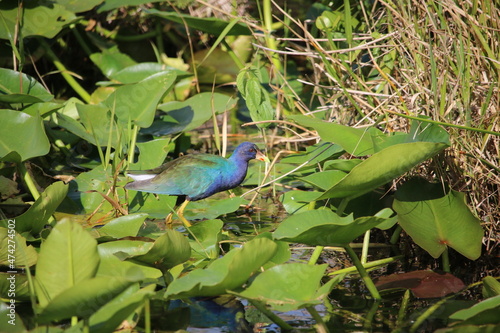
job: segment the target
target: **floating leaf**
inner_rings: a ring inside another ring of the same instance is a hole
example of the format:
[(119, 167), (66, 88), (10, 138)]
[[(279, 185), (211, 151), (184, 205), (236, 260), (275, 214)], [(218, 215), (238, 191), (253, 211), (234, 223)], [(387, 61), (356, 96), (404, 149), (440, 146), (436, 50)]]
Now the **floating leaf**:
[(399, 224), (412, 238), (414, 242), (420, 246), (435, 258), (439, 257), (448, 246), (472, 260), (477, 259), (481, 253), (483, 230), (480, 224), (480, 220), (473, 215), (465, 203), (465, 194), (451, 190), (443, 196), (443, 189), (441, 184), (431, 184), (422, 179), (414, 179), (407, 182), (397, 190), (393, 208), (398, 214)]
[(184, 213), (185, 217), (189, 220), (202, 219), (213, 219), (226, 214), (236, 211), (239, 207), (247, 202), (246, 200), (240, 197), (229, 198), (212, 200), (204, 200), (192, 202), (188, 205), (188, 209)]
[(136, 64), (136, 62), (129, 56), (123, 53), (119, 50), (118, 46), (114, 46), (97, 53), (90, 54), (90, 58), (106, 77), (111, 78), (116, 73), (128, 67)]
[[(36, 275), (35, 285), (36, 293), (40, 303), (41, 308), (45, 307), (56, 297), (65, 291), (93, 277), (96, 273), (99, 262), (99, 257), (97, 251), (97, 242), (79, 225), (67, 219), (65, 219), (57, 223), (41, 247), (38, 260), (36, 267)], [(91, 291), (80, 288), (76, 288), (82, 292), (88, 292)]]
[(205, 269), (197, 269), (173, 281), (168, 287), (165, 296), (171, 299), (176, 298), (185, 298), (193, 296), (212, 296), (224, 294), (229, 290), (234, 290), (244, 284), (248, 279), (252, 273), (258, 269), (274, 256), (277, 246), (273, 241), (265, 238), (251, 240), (245, 244), (241, 249), (234, 249), (221, 258), (214, 261)]
[(272, 310), (284, 312), (290, 311), (309, 306), (313, 306), (322, 303), (333, 287), (343, 279), (344, 275), (340, 275), (332, 279), (322, 286), (320, 284), (326, 269), (328, 265), (313, 265), (294, 263), (289, 264), (284, 264), (275, 266), (261, 273), (254, 279), (249, 287), (237, 295), (251, 300), (261, 302), (271, 307)]
[(98, 277), (92, 278), (82, 281), (58, 294), (50, 302), (42, 311), (37, 318), (40, 323), (47, 323), (58, 320), (66, 319), (75, 316), (88, 318), (103, 306), (134, 283), (141, 279), (135, 272), (123, 277)]
[(2, 134), (0, 138), (0, 160), (14, 162), (21, 162), (36, 156), (42, 156), (47, 154), (50, 148), (50, 144), (43, 126), (42, 119), (38, 116), (31, 116), (21, 111), (7, 110), (0, 110), (0, 132)]
[(163, 275), (159, 269), (130, 261), (126, 260), (124, 261), (119, 259), (114, 253), (126, 253), (130, 256), (137, 255), (142, 255), (148, 252), (153, 245), (153, 242), (138, 240), (117, 240), (104, 243), (98, 244), (98, 252), (101, 259), (96, 275), (97, 276), (120, 276), (124, 275), (132, 268), (140, 269), (145, 278), (156, 279), (162, 277)]
[(165, 233), (155, 240), (154, 244), (146, 253), (137, 255), (135, 254), (123, 253), (117, 254), (121, 260), (130, 260), (134, 262), (148, 265), (152, 267), (156, 267), (163, 270), (167, 270), (177, 265), (186, 261), (190, 258), (191, 249), (187, 240), (182, 234), (174, 230), (168, 229)]
[(500, 295), (492, 297), (482, 301), (475, 305), (470, 308), (458, 311), (452, 314), (448, 319), (461, 321), (459, 325), (482, 325), (493, 324), (497, 325), (500, 324), (500, 316), (498, 316), (500, 309)]
[[(222, 238), (222, 233), (223, 221), (216, 219), (212, 220), (207, 220), (196, 224), (190, 227), (190, 237), (189, 241), (193, 254), (200, 258), (215, 259), (219, 256), (220, 249), (219, 244)], [(197, 238), (193, 239), (193, 234)]]
[(108, 222), (100, 228), (93, 230), (97, 237), (106, 237), (106, 236), (114, 238), (134, 237), (138, 235), (137, 234), (141, 226), (142, 226), (147, 215), (146, 213), (137, 213), (123, 216), (116, 218)]
[(465, 285), (462, 280), (449, 273), (440, 274), (432, 271), (413, 271), (408, 273), (392, 274), (387, 276), (383, 276), (374, 281), (377, 289), (381, 290), (397, 288), (410, 289), (416, 298), (434, 298), (443, 297), (449, 294), (458, 292), (464, 289)]
[(373, 216), (369, 217), (361, 217), (354, 220), (352, 215), (345, 217), (341, 217), (327, 209), (320, 209), (316, 210), (311, 210), (290, 216), (283, 221), (273, 233), (273, 239), (301, 243), (316, 246), (342, 246), (349, 243), (370, 229), (385, 221), (385, 218)]

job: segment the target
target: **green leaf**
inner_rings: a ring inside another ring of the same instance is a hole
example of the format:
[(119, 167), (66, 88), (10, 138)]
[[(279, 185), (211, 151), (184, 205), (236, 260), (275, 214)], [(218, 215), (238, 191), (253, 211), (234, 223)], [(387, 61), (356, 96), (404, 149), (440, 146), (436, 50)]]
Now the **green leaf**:
[(500, 295), (500, 283), (498, 280), (491, 276), (486, 276), (483, 280), (483, 286), (482, 293), (484, 298), (487, 298), (496, 296)]
[[(253, 121), (266, 121), (275, 119), (275, 113), (271, 103), (269, 92), (263, 88), (259, 79), (258, 70), (254, 67), (246, 67), (241, 70), (236, 80), (238, 89), (245, 101)], [(266, 127), (270, 125), (267, 121), (266, 123), (258, 124), (259, 127)]]
[(320, 288), (322, 278), (328, 265), (313, 265), (294, 263), (289, 264), (284, 264), (275, 266), (261, 273), (254, 279), (249, 287), (237, 295), (244, 298), (264, 303), (275, 311), (285, 312), (295, 310), (309, 306), (313, 306), (322, 303), (333, 287), (339, 283), (342, 279), (343, 275), (336, 276)]
[(439, 257), (448, 246), (472, 260), (477, 259), (481, 253), (482, 239), (484, 232), (480, 224), (480, 220), (473, 215), (465, 203), (465, 194), (452, 190), (444, 196), (442, 184), (431, 184), (421, 179), (414, 179), (407, 182), (397, 190), (393, 208), (397, 212), (400, 225), (412, 238), (415, 242), (435, 258)]
[[(154, 9), (146, 9), (144, 12), (181, 24), (187, 24), (191, 28), (199, 30), (217, 36), (221, 34), (230, 23), (226, 21), (216, 18), (202, 18), (196, 17), (186, 14), (179, 13), (174, 11), (170, 12), (161, 11)], [(246, 24), (238, 22), (230, 30), (226, 32), (227, 36), (251, 35), (252, 33)]]
[[(0, 299), (8, 304), (12, 298), (12, 288), (11, 283), (14, 282), (15, 288), (15, 301), (17, 302), (30, 301), (30, 293), (28, 279), (26, 274), (19, 272), (14, 274), (10, 273), (0, 272)], [(0, 331), (6, 331), (1, 329), (2, 321), (0, 321)], [(9, 297), (9, 293), (11, 294)]]
[(4, 68), (0, 68), (0, 76), (2, 79), (0, 83), (0, 102), (9, 103), (22, 103), (26, 104), (30, 103), (47, 102), (52, 100), (53, 96), (37, 80), (30, 76), (16, 71)]
[(226, 294), (228, 290), (234, 290), (244, 284), (252, 274), (273, 257), (277, 249), (277, 245), (271, 240), (264, 238), (252, 240), (244, 244), (242, 248), (232, 250), (223, 257), (212, 262), (207, 268), (195, 270), (173, 281), (168, 287), (165, 296), (170, 299), (181, 298), (187, 298), (193, 296), (212, 296)]
[(461, 321), (460, 325), (473, 325), (500, 324), (500, 316), (498, 316), (500, 309), (500, 295), (492, 297), (482, 301), (475, 305), (470, 308), (458, 311), (452, 314), (449, 319), (453, 320), (457, 320)]
[(119, 259), (115, 254), (126, 253), (130, 256), (144, 254), (152, 248), (153, 242), (142, 241), (138, 240), (118, 240), (99, 244), (98, 249), (99, 257), (101, 258), (99, 266), (97, 271), (96, 276), (108, 276), (112, 277), (125, 275), (131, 268), (140, 269), (145, 278), (153, 279), (157, 279), (163, 276), (162, 272), (156, 268), (147, 266), (126, 260), (124, 261)]
[(164, 65), (165, 64), (143, 62), (126, 67), (120, 70), (109, 75), (112, 80), (117, 81), (123, 84), (128, 84), (135, 83), (141, 81), (154, 74), (161, 72), (168, 72), (172, 71), (176, 73), (177, 77), (189, 75), (193, 75), (188, 72), (177, 69), (173, 67)]
[[(98, 66), (101, 71), (106, 77), (110, 78), (114, 75), (127, 67), (135, 65), (136, 63), (131, 57), (126, 54), (120, 52), (118, 46), (112, 46), (111, 48), (105, 49), (100, 53), (94, 53), (90, 55), (90, 59)], [(159, 73), (157, 72), (151, 74)]]
[(19, 162), (27, 160), (33, 157), (46, 155), (49, 151), (50, 147), (49, 141), (46, 134), (43, 126), (42, 119), (38, 116), (31, 116), (23, 112), (11, 110), (0, 110), (0, 134), (0, 159), (4, 161), (15, 162)]
[(146, 299), (154, 295), (155, 284), (151, 284), (139, 290), (139, 283), (134, 283), (129, 287), (102, 307), (90, 317), (89, 324), (91, 333), (102, 333), (115, 332), (119, 325), (131, 315), (140, 308)]
[(154, 168), (162, 164), (173, 145), (170, 138), (163, 138), (141, 143), (137, 143), (140, 153), (138, 162), (130, 165), (130, 170), (146, 170)]
[(88, 318), (100, 309), (100, 308), (140, 279), (136, 274), (130, 274), (130, 276), (120, 277), (98, 277), (92, 278), (82, 281), (58, 294), (42, 311), (38, 317), (39, 323), (47, 323), (58, 320), (66, 319), (75, 316)]
[(95, 275), (99, 263), (99, 259), (96, 240), (89, 235), (80, 225), (67, 219), (58, 222), (45, 241), (41, 246), (36, 271), (35, 289), (39, 302), (41, 308), (45, 308), (55, 297), (72, 287), (79, 284), (83, 281), (90, 279)]
[(313, 185), (321, 190), (325, 190), (332, 187), (336, 184), (343, 178), (347, 175), (345, 172), (337, 170), (329, 170), (325, 171), (309, 174), (311, 175), (299, 178), (302, 180)]
[(63, 6), (68, 10), (75, 13), (79, 13), (91, 10), (92, 9), (96, 6), (102, 3), (105, 0), (89, 0), (85, 1), (63, 0), (58, 0), (57, 3)]
[(13, 229), (0, 227), (0, 266), (6, 266), (10, 268), (8, 270), (12, 271), (16, 268), (25, 268), (33, 266), (37, 261), (38, 254), (32, 245), (27, 246), (25, 238), (19, 234)]
[(309, 204), (314, 201), (322, 193), (315, 191), (305, 191), (293, 190), (284, 193), (281, 198), (281, 201), (285, 209), (288, 214), (295, 214), (304, 211), (309, 210)]
[(162, 98), (172, 87), (176, 79), (176, 72), (161, 72), (148, 77), (139, 82), (122, 86), (118, 88), (108, 97), (104, 103), (112, 110), (114, 109), (116, 115), (123, 123), (127, 124), (130, 120), (140, 127), (146, 128), (152, 125), (158, 104)]
[(96, 237), (106, 237), (106, 236), (114, 238), (134, 237), (138, 235), (137, 234), (141, 226), (142, 226), (147, 215), (146, 213), (136, 213), (123, 216), (116, 218), (106, 223), (103, 227), (96, 229), (92, 230)]
[(196, 95), (182, 102), (170, 102), (160, 105), (158, 108), (168, 114), (162, 118), (162, 121), (157, 121), (147, 130), (143, 130), (144, 133), (149, 133), (155, 135), (165, 135), (189, 131), (199, 127), (212, 117), (213, 113), (217, 114), (221, 114), (233, 108), (236, 104), (236, 99), (220, 93), (214, 93), (205, 92)]
[(292, 154), (285, 157), (281, 160), (281, 163), (300, 164), (307, 162), (306, 166), (310, 166), (315, 165), (331, 158), (339, 157), (344, 151), (341, 146), (327, 142), (321, 142), (312, 146), (306, 147), (306, 152), (300, 152), (296, 154)]
[(49, 185), (31, 207), (24, 213), (16, 218), (16, 230), (20, 233), (29, 232), (33, 235), (38, 235), (47, 223), (52, 214), (53, 214), (67, 195), (69, 186), (60, 181)]
[(283, 221), (273, 233), (273, 239), (301, 243), (316, 246), (342, 246), (349, 243), (370, 229), (385, 221), (387, 218), (373, 216), (367, 217), (361, 217), (354, 220), (352, 215), (345, 217), (341, 217), (327, 209), (321, 209), (317, 210), (311, 210), (290, 216)]
[(152, 267), (156, 267), (162, 270), (167, 270), (177, 265), (186, 261), (190, 258), (191, 250), (189, 243), (184, 235), (174, 230), (169, 229), (156, 240), (151, 248), (144, 254), (137, 255), (126, 253), (120, 254), (119, 258), (123, 260), (130, 260), (134, 262), (148, 265)]
[(84, 172), (77, 176), (76, 179), (70, 182), (70, 188), (68, 196), (79, 205), (83, 213), (89, 213), (94, 212), (97, 207), (99, 207), (98, 213), (108, 212), (113, 209), (110, 203), (103, 199), (103, 198), (99, 193), (93, 192), (96, 191), (106, 193), (110, 186), (112, 177), (111, 174), (111, 168), (105, 169), (101, 164), (92, 170), (87, 172)]
[[(212, 220), (207, 220), (196, 224), (190, 227), (190, 238), (189, 240), (193, 255), (196, 254), (198, 258), (216, 259), (219, 255), (220, 250), (219, 243), (222, 238), (222, 233), (223, 221), (216, 219)], [(197, 239), (193, 239), (193, 234)]]
[[(274, 241), (278, 246), (274, 256), (264, 265), (263, 264), (264, 269), (268, 269), (276, 265), (282, 264), (289, 261), (291, 257), (291, 253), (290, 248), (288, 243), (283, 241)], [(261, 238), (266, 238), (272, 240), (273, 236), (271, 232), (264, 232), (259, 234), (255, 237), (256, 239)]]
[(106, 0), (102, 5), (98, 7), (98, 13), (102, 13), (106, 11), (108, 11), (119, 8), (131, 6), (137, 6), (150, 3), (160, 2), (162, 0)]
[(362, 195), (385, 184), (402, 175), (424, 161), (435, 155), (449, 145), (443, 143), (423, 142), (414, 142), (390, 146), (371, 156), (353, 168), (350, 173), (323, 193), (318, 199), (319, 200), (330, 198), (341, 198), (346, 197), (351, 199)]
[(11, 1), (7, 9), (2, 9), (0, 19), (0, 39), (13, 39), (16, 26), (20, 20), (22, 23), (20, 33), (24, 38), (30, 36), (42, 36), (50, 39), (56, 36), (64, 27), (68, 25), (76, 19), (75, 14), (56, 2), (49, 2), (42, 0), (32, 0), (28, 5), (24, 5), (21, 12), (24, 16), (18, 19), (18, 6), (17, 1)]
[(234, 212), (239, 209), (239, 207), (248, 201), (240, 197), (233, 197), (222, 199), (220, 198), (196, 201), (197, 202), (192, 202), (188, 205), (188, 209), (184, 213), (185, 217), (189, 220), (204, 219), (213, 219), (226, 214)]

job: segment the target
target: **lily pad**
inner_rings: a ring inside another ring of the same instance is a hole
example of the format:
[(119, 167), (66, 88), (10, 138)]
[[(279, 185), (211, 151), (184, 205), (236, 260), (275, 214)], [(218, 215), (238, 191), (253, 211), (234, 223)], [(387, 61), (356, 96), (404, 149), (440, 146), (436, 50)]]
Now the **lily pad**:
[(472, 214), (465, 202), (465, 194), (451, 190), (444, 196), (441, 184), (431, 184), (422, 179), (413, 179), (401, 186), (396, 193), (396, 198), (393, 204), (393, 208), (398, 214), (399, 224), (412, 238), (415, 242), (435, 258), (439, 257), (448, 246), (470, 259), (475, 260), (480, 256), (481, 252), (483, 232), (479, 219)]
[(0, 138), (0, 160), (14, 162), (19, 162), (24, 161), (33, 157), (46, 155), (49, 151), (50, 147), (49, 141), (45, 132), (42, 120), (39, 116), (32, 116), (20, 111), (8, 110), (0, 110), (0, 132), (2, 135)]
[(47, 91), (43, 85), (39, 83), (36, 79), (23, 73), (4, 68), (0, 68), (0, 77), (2, 77), (2, 81), (0, 85), (0, 102), (16, 104), (19, 103), (23, 103), (27, 104), (30, 103), (47, 102), (52, 100), (53, 96)]
[(345, 217), (341, 217), (328, 209), (320, 209), (316, 210), (311, 210), (292, 215), (284, 220), (273, 233), (273, 239), (301, 243), (316, 246), (342, 246), (349, 243), (370, 229), (386, 221), (386, 218), (374, 216), (364, 217), (353, 219), (352, 215)]
[(146, 213), (138, 213), (134, 214), (131, 214), (113, 219), (100, 228), (92, 230), (96, 237), (108, 237), (115, 238), (132, 237), (136, 236), (141, 226), (142, 226), (147, 215)]
[[(97, 250), (97, 242), (79, 225), (67, 219), (63, 219), (62, 221), (58, 222), (41, 247), (36, 268), (35, 290), (40, 303), (41, 308), (45, 308), (53, 299), (65, 291), (95, 276), (99, 262), (99, 256)], [(87, 293), (87, 290), (80, 288), (76, 289)]]
[(252, 282), (250, 286), (236, 295), (254, 301), (261, 302), (271, 307), (272, 310), (284, 312), (290, 311), (314, 305), (321, 304), (332, 289), (336, 285), (343, 279), (343, 275), (337, 276), (321, 286), (321, 280), (328, 265), (313, 265), (295, 263), (285, 264), (275, 266), (259, 274)]
[(165, 296), (170, 299), (179, 298), (185, 298), (197, 296), (212, 296), (224, 294), (230, 290), (234, 290), (242, 286), (252, 274), (274, 256), (277, 246), (273, 241), (265, 238), (254, 239), (244, 244), (242, 248), (232, 250), (223, 257), (214, 261), (206, 269), (197, 269), (173, 281), (168, 287)]
[[(189, 241), (193, 254), (200, 258), (216, 259), (219, 255), (220, 250), (219, 243), (222, 238), (222, 232), (223, 222), (220, 220), (217, 219), (213, 220), (209, 220), (193, 225), (190, 229), (190, 237)], [(193, 239), (193, 234), (197, 238)]]
[(443, 297), (449, 294), (458, 292), (465, 288), (465, 285), (462, 280), (449, 273), (440, 274), (432, 271), (414, 271), (409, 273), (393, 274), (378, 278), (375, 282), (377, 289), (382, 290), (396, 288), (410, 289), (416, 298), (434, 298)]

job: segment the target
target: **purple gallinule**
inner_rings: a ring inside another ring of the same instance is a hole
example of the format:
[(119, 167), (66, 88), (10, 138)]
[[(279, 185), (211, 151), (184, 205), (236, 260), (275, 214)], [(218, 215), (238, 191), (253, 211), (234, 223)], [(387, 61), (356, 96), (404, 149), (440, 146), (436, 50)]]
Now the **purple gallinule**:
[(270, 161), (252, 142), (242, 142), (228, 159), (219, 156), (201, 153), (186, 155), (166, 163), (154, 169), (143, 171), (131, 171), (126, 174), (135, 181), (126, 184), (126, 189), (159, 194), (166, 194), (176, 196), (186, 196), (185, 200), (179, 207), (177, 214), (186, 227), (192, 226), (184, 217), (183, 212), (188, 203), (206, 198), (216, 193), (234, 188), (241, 184), (246, 176), (249, 160), (254, 159)]

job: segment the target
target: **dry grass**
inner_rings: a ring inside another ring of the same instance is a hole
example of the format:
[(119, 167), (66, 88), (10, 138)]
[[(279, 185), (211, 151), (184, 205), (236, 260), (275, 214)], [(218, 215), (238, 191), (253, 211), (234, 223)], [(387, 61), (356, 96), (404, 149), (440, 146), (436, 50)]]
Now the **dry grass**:
[[(338, 28), (346, 33), (340, 37), (332, 31), (315, 32), (315, 22), (300, 21), (273, 1), (273, 21), (282, 25), (274, 36), (279, 46), (273, 49), (261, 34), (255, 36), (262, 56), (272, 65), (272, 57), (278, 54), (284, 65), (289, 58), (299, 64), (303, 76), (298, 80), (311, 91), (309, 95), (293, 93), (285, 74), (274, 66), (270, 66), (271, 76), (277, 77), (275, 86), (277, 109), (287, 112), (309, 114), (315, 112), (325, 112), (325, 119), (356, 127), (377, 126), (385, 131), (406, 130), (409, 123), (405, 116), (426, 116), (435, 121), (444, 123), (451, 136), (452, 146), (420, 170), (428, 177), (448, 183), (455, 190), (467, 193), (470, 207), (483, 222), (485, 230), (484, 243), (489, 254), (498, 250), (500, 223), (500, 171), (498, 158), (500, 147), (500, 58), (500, 9), (488, 1), (444, 0), (439, 2), (418, 0), (412, 1), (396, 0), (391, 2), (375, 1), (371, 8), (366, 8), (363, 1), (351, 5), (352, 17), (346, 16), (343, 7), (337, 10), (343, 15), (344, 25), (355, 16), (360, 22), (349, 37), (344, 26)], [(284, 124), (289, 135), (285, 140), (275, 132), (269, 135), (271, 142), (299, 141), (315, 137)]]

